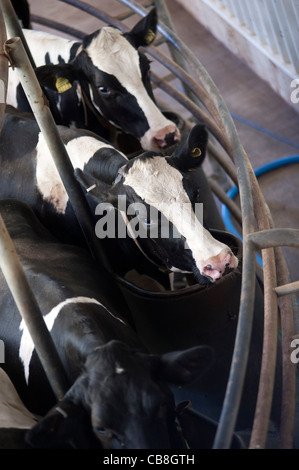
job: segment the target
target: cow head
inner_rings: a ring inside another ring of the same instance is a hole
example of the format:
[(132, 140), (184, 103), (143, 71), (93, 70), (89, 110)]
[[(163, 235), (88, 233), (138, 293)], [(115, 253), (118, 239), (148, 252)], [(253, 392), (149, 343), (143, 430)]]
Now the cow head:
[(74, 419), (73, 413), (80, 415), (80, 423), (84, 422), (86, 430), (88, 427), (80, 406), (87, 411), (93, 432), (102, 448), (111, 449), (127, 448), (132, 449), (185, 448), (184, 442), (177, 428), (174, 398), (167, 384), (183, 385), (198, 379), (205, 370), (212, 365), (213, 355), (211, 348), (204, 346), (198, 346), (182, 351), (167, 353), (160, 356), (146, 354), (130, 348), (122, 342), (114, 340), (103, 346), (99, 346), (88, 356), (83, 372), (60, 403), (28, 433), (27, 439), (31, 445), (38, 447), (53, 447), (72, 440)]
[[(188, 139), (178, 147), (170, 158), (151, 152), (146, 152), (128, 161), (121, 155), (94, 160), (93, 165), (94, 171), (90, 171), (91, 167), (84, 169), (84, 173), (79, 170), (76, 171), (77, 178), (85, 188), (93, 188), (87, 194), (96, 201), (104, 201), (119, 210), (126, 218), (128, 229), (135, 229), (132, 236), (142, 251), (156, 264), (172, 271), (193, 272), (196, 280), (201, 284), (207, 284), (220, 278), (238, 265), (238, 260), (227, 245), (215, 239), (201, 223), (197, 216), (200, 209), (198, 195), (197, 170), (202, 163), (205, 156), (207, 141), (207, 132), (204, 126), (196, 125), (191, 131)], [(102, 214), (98, 208), (95, 213)]]
[(96, 110), (110, 122), (124, 131), (138, 139), (143, 149), (156, 151), (178, 142), (180, 138), (180, 133), (176, 125), (164, 116), (156, 106), (150, 82), (150, 71), (149, 60), (138, 48), (148, 46), (154, 39), (156, 34), (157, 18), (156, 12), (154, 8), (150, 13), (136, 24), (131, 31), (124, 33), (114, 27), (106, 26), (90, 35), (85, 36), (76, 56), (72, 62), (66, 64), (48, 65), (37, 68), (36, 73), (41, 85), (62, 93), (66, 92), (75, 83), (81, 83), (77, 93), (83, 92), (91, 101)]

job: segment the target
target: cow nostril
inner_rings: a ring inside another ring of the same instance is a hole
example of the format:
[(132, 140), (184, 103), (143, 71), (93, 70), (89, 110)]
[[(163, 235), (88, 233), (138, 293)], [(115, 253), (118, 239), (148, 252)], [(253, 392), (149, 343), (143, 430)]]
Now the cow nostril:
[(164, 139), (166, 143), (167, 146), (172, 145), (175, 141), (175, 131), (167, 134), (166, 134)]
[(158, 147), (162, 149), (172, 145), (179, 139), (176, 136), (176, 132), (174, 131), (160, 136), (158, 135), (153, 138), (154, 142), (158, 145)]

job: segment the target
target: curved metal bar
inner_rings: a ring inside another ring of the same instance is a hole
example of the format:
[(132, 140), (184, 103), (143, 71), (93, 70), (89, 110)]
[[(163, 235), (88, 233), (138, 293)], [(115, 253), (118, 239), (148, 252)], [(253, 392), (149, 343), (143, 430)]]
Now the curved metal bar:
[(275, 290), (276, 293), (279, 297), (282, 296), (294, 293), (295, 292), (299, 291), (299, 281), (295, 281), (295, 282), (290, 283), (280, 286), (276, 287)]
[[(163, 0), (155, 0), (155, 4), (157, 8), (158, 12), (159, 22), (168, 26), (175, 35), (176, 33), (173, 23), (171, 20), (167, 6)], [(169, 42), (169, 49), (174, 62), (187, 72), (189, 67), (187, 62), (182, 54)], [(202, 108), (202, 104), (195, 94), (192, 93), (188, 87), (186, 87), (184, 81), (183, 83), (184, 91), (187, 96), (196, 103), (196, 105)]]
[(231, 179), (233, 183), (237, 186), (238, 186), (238, 181), (235, 167), (231, 160), (231, 159), (228, 158), (227, 154), (226, 154), (211, 141), (208, 144), (208, 150), (212, 152), (213, 154), (213, 158), (217, 160), (217, 161)]
[(122, 23), (116, 19), (109, 15), (103, 12), (98, 9), (87, 4), (79, 0), (58, 0), (60, 1), (82, 10), (91, 15), (101, 20), (106, 23), (116, 27), (124, 31), (124, 27)]
[(242, 225), (242, 215), (241, 211), (234, 201), (233, 202), (231, 198), (228, 197), (226, 193), (217, 183), (213, 181), (213, 178), (209, 178), (209, 184), (211, 188), (214, 193), (219, 199), (219, 200), (227, 206), (240, 225)]
[[(265, 304), (265, 320), (264, 339), (262, 363), (262, 368), (260, 376), (260, 384), (255, 417), (251, 438), (250, 447), (255, 448), (264, 446), (266, 439), (267, 428), (265, 424), (270, 413), (270, 408), (271, 404), (275, 373), (275, 365), (270, 356), (276, 353), (277, 343), (277, 315), (273, 322), (272, 315), (272, 308), (276, 313), (277, 307), (277, 302), (274, 297), (275, 287), (275, 283), (271, 273), (276, 268), (278, 282), (286, 283), (289, 277), (289, 275), (285, 261), (280, 248), (276, 248), (275, 253), (275, 260), (272, 255), (266, 259), (267, 264), (264, 268)], [(283, 381), (282, 408), (280, 432), (282, 448), (292, 448), (292, 439), (294, 427), (295, 405), (296, 375), (295, 369), (290, 362), (290, 339), (294, 333), (294, 326), (291, 303), (289, 298), (284, 298), (279, 301), (280, 309), (282, 344), (282, 363)], [(255, 213), (259, 230), (275, 229), (270, 212), (267, 205), (261, 203), (263, 200), (259, 186), (251, 168), (249, 171), (251, 176), (254, 199), (256, 200), (255, 209)], [(276, 307), (272, 307), (274, 303)]]
[(274, 387), (277, 350), (278, 318), (278, 313), (277, 298), (274, 289), (277, 282), (276, 277), (276, 272), (274, 254), (274, 250), (270, 248), (262, 250), (263, 269), (264, 277), (264, 335), (262, 359), (260, 376), (260, 380), (254, 419), (249, 449), (256, 449), (265, 448), (266, 444), (269, 423), (271, 410)]
[(278, 300), (281, 322), (282, 346), (282, 359), (283, 363), (282, 370), (282, 405), (280, 435), (281, 435), (281, 448), (285, 449), (289, 449), (293, 448), (293, 440), (296, 399), (296, 367), (290, 360), (290, 347), (291, 339), (298, 330), (295, 326), (298, 319), (298, 306), (296, 298), (291, 296), (298, 288), (299, 282), (289, 284), (289, 276), (285, 260), (280, 246), (286, 246), (299, 247), (299, 230), (293, 229), (271, 229), (250, 235), (250, 238), (257, 248), (268, 246), (275, 246), (276, 269), (279, 287), (274, 288), (277, 295), (282, 296)]
[(200, 108), (193, 103), (190, 98), (189, 98), (179, 91), (166, 81), (159, 78), (156, 74), (152, 73), (151, 76), (152, 81), (162, 90), (168, 93), (168, 95), (174, 98), (188, 110), (192, 113), (194, 117), (200, 121), (204, 121), (212, 134), (217, 138), (224, 148), (228, 149), (228, 146), (220, 130), (211, 118)]
[[(298, 304), (295, 298), (288, 295), (278, 299), (280, 314), (282, 341), (282, 404), (280, 429), (281, 445), (282, 449), (293, 449), (293, 440), (295, 421), (296, 397), (296, 366), (290, 359), (290, 347), (291, 339), (295, 333), (295, 321), (298, 320)], [(283, 285), (289, 283), (289, 275), (285, 259), (281, 248), (275, 248), (276, 266), (278, 284)]]
[(31, 15), (31, 20), (33, 23), (37, 23), (55, 30), (60, 31), (64, 33), (79, 39), (83, 39), (85, 35), (85, 33), (73, 28), (71, 28), (58, 22), (36, 15)]
[(299, 247), (299, 229), (283, 228), (277, 228), (275, 229), (271, 229), (263, 230), (259, 232), (255, 232), (249, 235), (248, 239), (255, 245), (256, 249), (260, 249), (264, 248), (284, 246)]

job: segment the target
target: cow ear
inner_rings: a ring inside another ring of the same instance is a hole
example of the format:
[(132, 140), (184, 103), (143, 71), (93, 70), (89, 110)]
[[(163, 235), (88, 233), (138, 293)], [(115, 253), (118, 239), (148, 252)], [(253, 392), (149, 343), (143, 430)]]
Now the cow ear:
[(156, 36), (157, 22), (157, 12), (155, 7), (147, 15), (136, 24), (130, 32), (123, 34), (131, 43), (136, 49), (140, 47), (145, 47), (151, 44), (154, 40)]
[(163, 354), (160, 359), (160, 374), (169, 382), (178, 385), (190, 383), (197, 379), (205, 372), (209, 369), (214, 361), (214, 352), (212, 348), (208, 346), (197, 346), (186, 350), (167, 353)]
[(41, 86), (46, 87), (59, 93), (63, 93), (72, 87), (73, 81), (77, 79), (73, 68), (71, 64), (58, 64), (54, 65), (47, 65), (36, 68), (35, 71), (38, 80)]
[(185, 141), (180, 144), (174, 152), (172, 156), (169, 160), (175, 167), (182, 171), (190, 171), (194, 170), (200, 166), (203, 162), (206, 154), (206, 150), (208, 141), (208, 133), (205, 126), (201, 124), (197, 124), (192, 128), (188, 137)]

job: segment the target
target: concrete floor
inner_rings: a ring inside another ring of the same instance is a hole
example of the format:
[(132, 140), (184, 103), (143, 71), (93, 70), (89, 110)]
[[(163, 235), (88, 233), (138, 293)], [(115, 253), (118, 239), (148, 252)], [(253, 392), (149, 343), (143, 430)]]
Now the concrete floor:
[[(178, 35), (202, 63), (213, 79), (232, 114), (242, 143), (248, 155), (254, 169), (287, 156), (299, 155), (299, 108), (297, 113), (264, 82), (251, 71), (249, 67), (233, 55), (202, 26), (195, 21), (185, 9), (174, 0), (166, 0), (173, 24)], [(277, 170), (265, 175), (259, 179), (260, 185), (273, 217), (276, 227), (299, 228), (299, 167), (298, 163)], [(58, 21), (88, 33), (100, 27), (103, 23), (97, 19), (68, 5), (61, 1), (51, 0), (29, 0), (32, 14), (38, 15)], [(89, 0), (88, 4), (107, 12), (114, 17), (126, 9), (118, 0)], [(299, 250), (295, 248), (283, 248), (286, 258), (292, 282), (299, 279)], [(213, 173), (208, 161), (205, 168), (208, 175)], [(49, 28), (34, 23), (36, 29), (50, 30)], [(179, 107), (175, 110), (184, 116), (185, 111)], [(154, 70), (160, 70), (161, 65), (153, 64)], [(168, 99), (162, 95), (161, 100)], [(170, 101), (172, 107), (174, 102)]]

